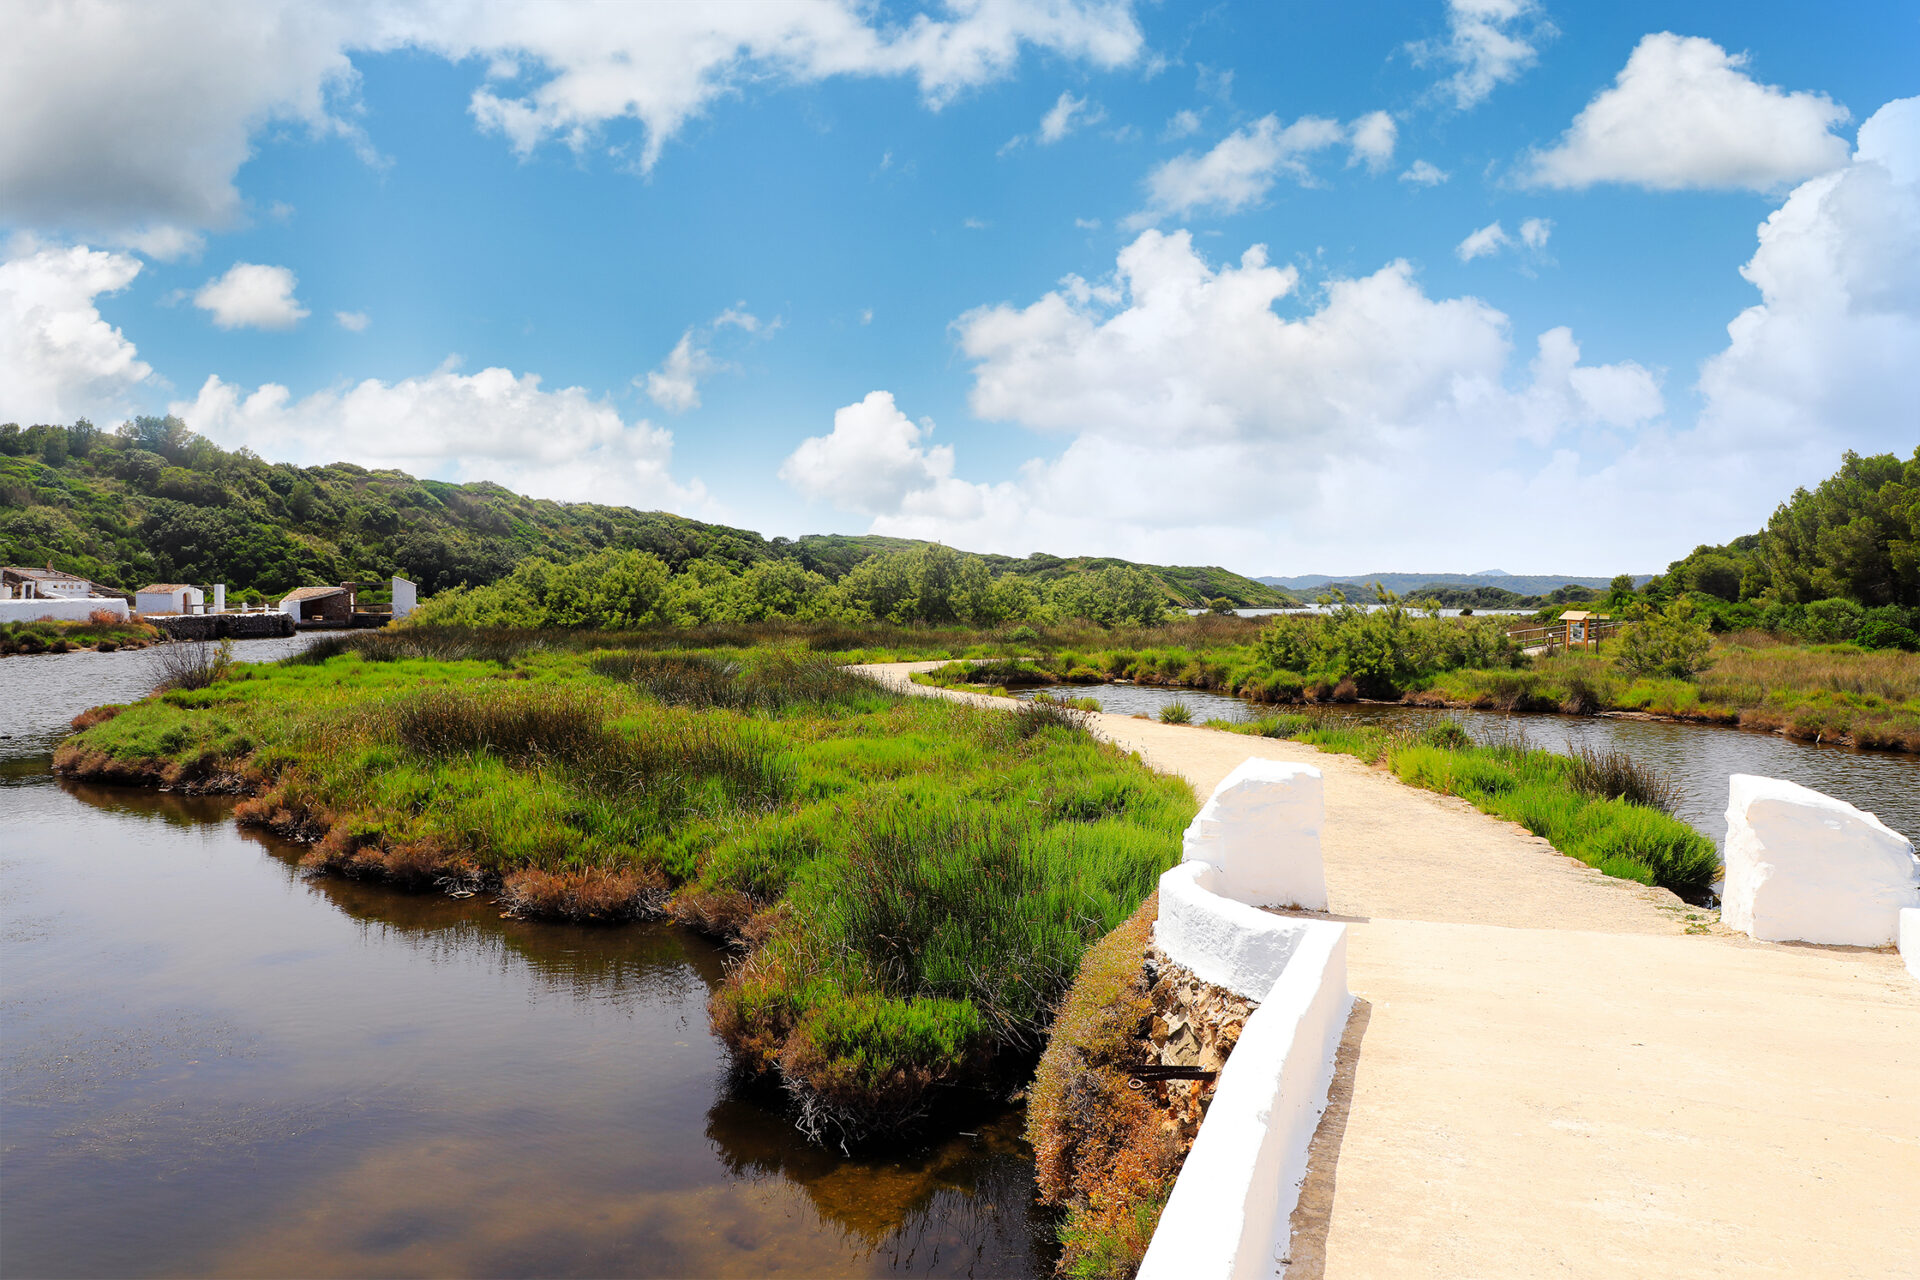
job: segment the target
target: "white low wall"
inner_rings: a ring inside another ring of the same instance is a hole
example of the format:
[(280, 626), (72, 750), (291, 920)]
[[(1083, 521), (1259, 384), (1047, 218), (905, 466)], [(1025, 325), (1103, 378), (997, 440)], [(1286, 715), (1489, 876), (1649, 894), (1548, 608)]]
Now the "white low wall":
[(1345, 926), (1331, 922), (1295, 921), (1302, 938), (1284, 974), (1251, 1017), (1217, 1081), (1205, 1119), (1158, 1224), (1138, 1275), (1143, 1280), (1249, 1279), (1282, 1275), (1290, 1240), (1290, 1221), (1306, 1171), (1309, 1147), (1325, 1105), (1335, 1057), (1353, 1001), (1346, 984)]
[(1328, 903), (1319, 836), (1324, 819), (1323, 776), (1312, 766), (1249, 757), (1222, 780), (1184, 834), (1184, 859), (1207, 862), (1218, 868), (1222, 877), (1217, 893), (1258, 906), (1288, 906), (1324, 912)]
[(1736, 773), (1730, 781), (1722, 919), (1727, 926), (1761, 940), (1883, 947), (1894, 942), (1903, 908), (1920, 907), (1920, 864), (1908, 839), (1852, 805), (1789, 781)]
[(1898, 946), (1908, 971), (1920, 981), (1920, 907), (1903, 908), (1899, 914), (1898, 933)]
[(1223, 1280), (1280, 1275), (1312, 1137), (1325, 1106), (1337, 1050), (1352, 1003), (1346, 980), (1346, 926), (1329, 921), (1276, 916), (1249, 903), (1294, 905), (1316, 888), (1320, 910), (1326, 899), (1318, 836), (1323, 808), (1321, 774), (1312, 768), (1251, 759), (1225, 778), (1186, 833), (1188, 860), (1162, 875), (1154, 941), (1169, 957), (1206, 981), (1260, 1002), (1216, 1081), (1208, 1112), (1160, 1220), (1139, 1273), (1143, 1280)]
[(127, 601), (116, 597), (108, 598), (0, 600), (0, 622), (38, 621), (43, 619), (85, 621), (94, 611), (105, 610), (124, 622), (128, 617)]

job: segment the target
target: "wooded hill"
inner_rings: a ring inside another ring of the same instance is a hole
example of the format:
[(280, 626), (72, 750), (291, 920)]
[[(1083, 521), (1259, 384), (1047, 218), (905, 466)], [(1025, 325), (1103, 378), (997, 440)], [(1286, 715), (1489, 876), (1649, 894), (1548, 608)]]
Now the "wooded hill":
[[(861, 560), (925, 543), (877, 536), (820, 535), (767, 539), (754, 531), (632, 508), (528, 498), (488, 482), (457, 485), (344, 463), (302, 468), (216, 447), (174, 418), (142, 417), (108, 433), (83, 420), (71, 426), (0, 424), (0, 562), (56, 565), (125, 591), (151, 581), (228, 582), (236, 594), (273, 598), (299, 585), (407, 576), (429, 593), (455, 586), (493, 583), (530, 557), (570, 562), (607, 548), (657, 554), (676, 574), (700, 559), (744, 568), (765, 560), (793, 560), (835, 582)], [(1137, 565), (1165, 591), (1169, 603), (1197, 608), (1218, 597), (1243, 607), (1289, 604), (1289, 594), (1217, 567)], [(1038, 554), (1025, 558), (985, 556), (993, 570), (1049, 583), (1131, 561)]]

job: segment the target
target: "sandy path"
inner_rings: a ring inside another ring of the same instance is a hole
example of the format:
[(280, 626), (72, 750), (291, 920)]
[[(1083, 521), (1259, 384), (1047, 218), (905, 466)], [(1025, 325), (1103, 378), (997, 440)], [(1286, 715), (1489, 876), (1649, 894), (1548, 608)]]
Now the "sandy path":
[[(1317, 765), (1326, 776), (1327, 825), (1322, 838), (1333, 913), (1350, 917), (1350, 985), (1360, 1000), (1336, 1082), (1336, 1101), (1317, 1143), (1294, 1234), (1294, 1277), (1768, 1276), (1920, 1277), (1920, 990), (1890, 951), (1763, 945), (1724, 932), (1710, 914), (1691, 911), (1673, 895), (1602, 876), (1513, 825), (1399, 783), (1382, 771), (1302, 745), (1100, 714), (1095, 730), (1157, 768), (1186, 778), (1202, 796), (1249, 754)], [(906, 684), (906, 673), (940, 664), (891, 664), (867, 670), (919, 692), (1008, 708), (1006, 700), (951, 694)], [(1690, 915), (1712, 921), (1706, 934), (1686, 933)]]

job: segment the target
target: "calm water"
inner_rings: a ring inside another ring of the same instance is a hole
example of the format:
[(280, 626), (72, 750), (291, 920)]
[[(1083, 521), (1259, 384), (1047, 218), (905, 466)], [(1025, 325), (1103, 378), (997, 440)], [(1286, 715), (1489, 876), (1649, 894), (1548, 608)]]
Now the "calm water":
[(804, 1144), (774, 1101), (736, 1096), (705, 1012), (723, 955), (697, 936), (667, 924), (596, 930), (502, 919), (484, 897), (460, 901), (296, 874), (297, 847), (234, 826), (224, 801), (62, 784), (45, 771), (45, 745), (78, 707), (52, 705), (78, 688), (84, 704), (139, 696), (128, 653), (0, 660), (0, 705), (18, 709), (22, 690), (45, 695), (1, 721), (13, 761), (0, 777), (0, 1195), (6, 1209), (0, 1266), (9, 1275), (1041, 1275), (1051, 1270), (1050, 1229), (1031, 1211), (1032, 1167), (1011, 1112), (928, 1148), (857, 1161)]
[[(1891, 828), (1920, 838), (1920, 757), (1905, 753), (1877, 752), (1800, 742), (1775, 735), (1721, 727), (1623, 719), (1418, 708), (1393, 705), (1352, 705), (1325, 709), (1324, 714), (1380, 723), (1426, 723), (1441, 717), (1455, 717), (1475, 736), (1517, 730), (1534, 746), (1564, 752), (1570, 744), (1619, 749), (1675, 778), (1684, 793), (1679, 816), (1717, 841), (1724, 839), (1728, 780), (1733, 773), (1750, 773), (1792, 780), (1874, 813)], [(1284, 709), (1257, 706), (1226, 695), (1128, 685), (1055, 686), (1046, 691), (1059, 696), (1095, 697), (1112, 713), (1157, 715), (1161, 707), (1178, 699), (1190, 706), (1196, 723), (1209, 719), (1252, 720)]]

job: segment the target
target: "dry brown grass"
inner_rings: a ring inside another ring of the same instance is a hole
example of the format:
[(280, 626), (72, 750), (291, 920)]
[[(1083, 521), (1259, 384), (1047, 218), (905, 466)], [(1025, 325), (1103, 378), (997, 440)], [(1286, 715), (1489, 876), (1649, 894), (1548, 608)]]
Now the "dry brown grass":
[(614, 923), (662, 915), (669, 892), (664, 878), (656, 871), (636, 872), (595, 869), (554, 873), (536, 869), (521, 870), (506, 877), (498, 896), (499, 903), (513, 913), (585, 923)]
[(1144, 1047), (1138, 1032), (1153, 1010), (1142, 967), (1159, 901), (1155, 893), (1127, 921), (1088, 950), (1053, 1030), (1030, 1093), (1027, 1133), (1035, 1152), (1037, 1184), (1042, 1201), (1063, 1208), (1061, 1273), (1129, 1277), (1136, 1271), (1183, 1154), (1163, 1111), (1145, 1091), (1131, 1089), (1128, 1081)]
[(1736, 694), (1749, 687), (1793, 693), (1816, 691), (1878, 697), (1895, 704), (1920, 701), (1920, 656), (1896, 650), (1860, 651), (1834, 646), (1804, 647), (1769, 643), (1753, 646), (1741, 642), (1715, 648), (1711, 667), (1699, 677), (1703, 698), (1713, 701), (1747, 701)]

